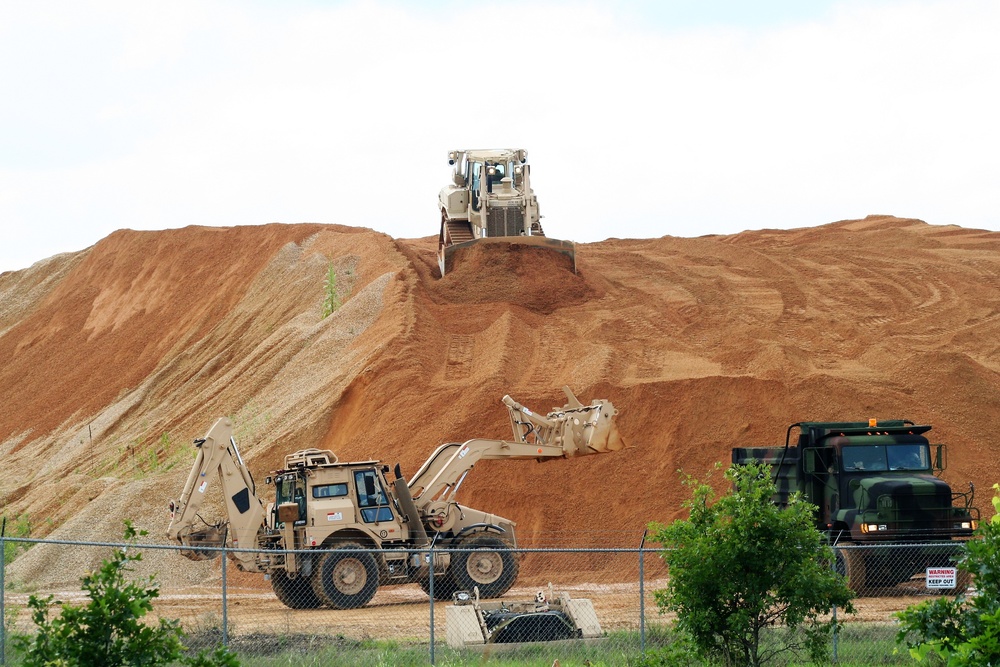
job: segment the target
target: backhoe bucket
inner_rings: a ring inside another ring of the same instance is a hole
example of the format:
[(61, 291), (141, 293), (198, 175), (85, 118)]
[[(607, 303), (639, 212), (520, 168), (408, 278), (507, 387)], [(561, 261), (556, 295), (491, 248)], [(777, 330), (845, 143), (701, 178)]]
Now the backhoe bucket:
[(195, 549), (181, 549), (179, 554), (193, 561), (211, 560), (222, 555), (219, 549), (225, 545), (227, 536), (228, 525), (210, 526), (178, 536), (184, 547), (203, 547)]

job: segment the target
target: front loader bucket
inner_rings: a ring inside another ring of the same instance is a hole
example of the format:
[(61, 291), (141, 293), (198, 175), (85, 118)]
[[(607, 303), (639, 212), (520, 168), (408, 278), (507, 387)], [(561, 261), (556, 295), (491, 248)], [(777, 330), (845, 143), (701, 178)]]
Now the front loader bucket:
[(195, 549), (181, 549), (179, 554), (193, 561), (211, 560), (221, 555), (220, 548), (226, 544), (228, 525), (222, 524), (195, 530), (179, 536), (181, 543), (186, 547), (200, 547)]
[(600, 399), (587, 406), (569, 410), (565, 414), (564, 446), (568, 456), (604, 453), (621, 450), (625, 445), (615, 422), (617, 411), (608, 400)]
[(464, 251), (477, 245), (501, 244), (514, 245), (519, 245), (544, 248), (566, 256), (570, 259), (573, 273), (577, 271), (575, 252), (575, 246), (574, 242), (550, 238), (540, 235), (532, 235), (530, 236), (510, 236), (481, 238), (448, 245), (443, 244), (439, 245), (439, 254), (438, 259), (442, 277), (453, 270), (457, 262), (462, 261), (455, 257)]

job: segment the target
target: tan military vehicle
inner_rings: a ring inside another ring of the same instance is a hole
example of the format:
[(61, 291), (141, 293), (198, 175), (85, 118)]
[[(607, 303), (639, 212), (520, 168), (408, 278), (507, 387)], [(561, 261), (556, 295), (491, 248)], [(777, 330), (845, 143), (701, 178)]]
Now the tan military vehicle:
[[(379, 585), (415, 583), (431, 590), (430, 562), (434, 566), (433, 589), (435, 599), (448, 600), (455, 591), (478, 589), (483, 599), (500, 597), (516, 582), (519, 561), (511, 550), (517, 546), (514, 521), (460, 504), (455, 495), (469, 471), (480, 459), (544, 459), (583, 456), (621, 449), (623, 445), (615, 424), (616, 409), (603, 398), (584, 406), (566, 387), (567, 404), (543, 417), (504, 396), (503, 401), (509, 412), (513, 441), (478, 439), (440, 445), (414, 475), (405, 479), (397, 463), (393, 481), (387, 478), (389, 467), (377, 461), (340, 462), (330, 450), (306, 449), (285, 456), (284, 467), (264, 480), (276, 490), (272, 501), (258, 497), (254, 481), (237, 448), (230, 419), (220, 418), (203, 438), (195, 441), (197, 456), (179, 500), (170, 502), (171, 520), (167, 536), (188, 548), (180, 553), (196, 561), (217, 556), (223, 543), (236, 550), (226, 552), (240, 570), (266, 573), (278, 598), (291, 608), (357, 608), (371, 601)], [(210, 524), (198, 516), (212, 479), (219, 479), (228, 517)]]
[(452, 150), (447, 159), (453, 167), (452, 183), (441, 190), (439, 197), (439, 206), (441, 213), (438, 260), (442, 278), (452, 267), (452, 257), (457, 250), (482, 242), (510, 242), (516, 239), (517, 243), (543, 247), (569, 256), (575, 269), (575, 248), (572, 242), (546, 238), (541, 225), (538, 201), (530, 185), (530, 167), (527, 163), (527, 151), (522, 149)]

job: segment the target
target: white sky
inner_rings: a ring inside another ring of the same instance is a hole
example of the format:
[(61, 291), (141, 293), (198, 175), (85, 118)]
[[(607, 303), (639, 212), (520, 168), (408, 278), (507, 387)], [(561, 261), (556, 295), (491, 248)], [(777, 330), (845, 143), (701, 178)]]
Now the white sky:
[(489, 3), (392, 1), (46, 2), (0, 1), (0, 271), (21, 268), (58, 253), (86, 248), (118, 228), (159, 229), (191, 225), (322, 222), (374, 228), (402, 239), (438, 233), (437, 191), (450, 180), (446, 152), (456, 148), (526, 147), (548, 236), (587, 242), (613, 237), (647, 238), (809, 226), (876, 213), (916, 217), (931, 223), (1000, 230), (1000, 3), (995, 0), (636, 0), (631, 2), (511, 1)]

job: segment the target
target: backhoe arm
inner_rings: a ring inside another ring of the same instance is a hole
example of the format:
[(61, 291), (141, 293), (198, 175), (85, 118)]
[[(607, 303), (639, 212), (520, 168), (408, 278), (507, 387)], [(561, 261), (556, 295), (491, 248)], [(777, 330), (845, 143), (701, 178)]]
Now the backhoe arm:
[[(253, 548), (257, 546), (256, 537), (266, 521), (263, 502), (256, 496), (254, 482), (236, 446), (232, 422), (226, 417), (215, 422), (204, 438), (194, 441), (197, 452), (196, 459), (179, 500), (170, 502), (171, 520), (167, 533), (168, 538), (186, 546), (222, 546), (226, 540), (227, 528), (232, 530), (232, 547)], [(211, 525), (198, 515), (213, 474), (217, 474), (225, 501), (228, 519)], [(231, 552), (231, 556), (244, 569), (253, 570), (254, 554)], [(199, 550), (187, 550), (180, 553), (194, 561), (217, 557), (218, 552)]]
[(417, 506), (424, 507), (436, 500), (450, 501), (467, 473), (481, 459), (536, 459), (567, 458), (620, 450), (624, 445), (614, 421), (617, 412), (609, 400), (599, 399), (586, 406), (580, 403), (568, 388), (563, 387), (568, 399), (567, 405), (542, 417), (506, 396), (501, 400), (508, 408), (514, 437), (514, 441), (479, 439), (441, 445), (429, 458), (407, 484)]

